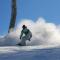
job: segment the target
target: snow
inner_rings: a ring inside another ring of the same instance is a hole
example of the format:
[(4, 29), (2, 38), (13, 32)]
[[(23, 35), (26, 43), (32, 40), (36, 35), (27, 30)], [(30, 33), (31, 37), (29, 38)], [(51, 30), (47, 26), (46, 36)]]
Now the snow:
[[(20, 22), (19, 23), (14, 31), (15, 32), (12, 32), (8, 34), (1, 36), (0, 37), (0, 60), (60, 60), (60, 26), (59, 28), (60, 25), (56, 25), (53, 23), (46, 22), (45, 19), (41, 18), (40, 18), (34, 22), (33, 20), (23, 20)], [(20, 35), (22, 27), (23, 23), (24, 24), (30, 29), (32, 33), (32, 37), (31, 41), (27, 41), (27, 46), (17, 46), (15, 45), (21, 41), (20, 39)]]
[(1, 46), (0, 49), (0, 60), (60, 60), (60, 47), (56, 45), (57, 46), (53, 45), (41, 45), (39, 46)]

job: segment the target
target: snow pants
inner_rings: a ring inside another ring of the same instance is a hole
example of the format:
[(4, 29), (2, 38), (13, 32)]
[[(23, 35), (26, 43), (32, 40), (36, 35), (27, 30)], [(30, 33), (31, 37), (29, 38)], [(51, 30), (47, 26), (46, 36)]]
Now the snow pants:
[(26, 46), (26, 41), (31, 39), (32, 35), (31, 31), (30, 33), (29, 33), (21, 38), (21, 42), (19, 43), (23, 46)]

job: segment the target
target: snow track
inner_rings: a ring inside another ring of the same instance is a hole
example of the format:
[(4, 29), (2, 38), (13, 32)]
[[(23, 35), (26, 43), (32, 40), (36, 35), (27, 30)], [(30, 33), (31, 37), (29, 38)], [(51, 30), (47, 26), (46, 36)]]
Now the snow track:
[(42, 45), (40, 46), (21, 46), (23, 47), (17, 46), (1, 46), (0, 49), (0, 60), (60, 60), (60, 47), (59, 46), (55, 46), (49, 45), (50, 46)]

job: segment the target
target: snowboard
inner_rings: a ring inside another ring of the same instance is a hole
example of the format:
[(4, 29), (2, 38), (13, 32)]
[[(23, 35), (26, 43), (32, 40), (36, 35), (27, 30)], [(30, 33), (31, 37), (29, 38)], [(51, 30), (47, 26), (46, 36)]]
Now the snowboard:
[(19, 43), (15, 45), (22, 46), (27, 46), (25, 45), (21, 45), (23, 44)]

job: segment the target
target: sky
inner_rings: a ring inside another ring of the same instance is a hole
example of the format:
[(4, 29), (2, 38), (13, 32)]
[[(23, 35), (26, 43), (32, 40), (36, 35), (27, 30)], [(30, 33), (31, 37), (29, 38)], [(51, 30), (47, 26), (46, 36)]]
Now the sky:
[[(44, 18), (47, 22), (50, 22), (56, 24), (60, 24), (60, 0), (17, 0), (17, 11), (16, 24), (18, 24), (18, 22), (19, 22), (23, 19), (30, 19), (34, 21), (35, 21), (40, 17)], [(8, 31), (11, 15), (11, 0), (0, 0), (0, 35), (3, 35), (9, 32)]]

